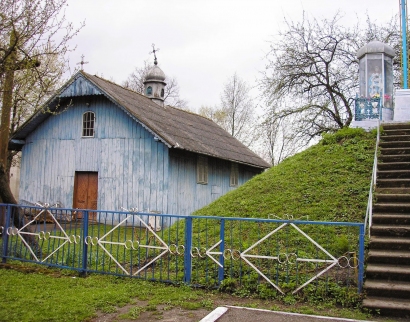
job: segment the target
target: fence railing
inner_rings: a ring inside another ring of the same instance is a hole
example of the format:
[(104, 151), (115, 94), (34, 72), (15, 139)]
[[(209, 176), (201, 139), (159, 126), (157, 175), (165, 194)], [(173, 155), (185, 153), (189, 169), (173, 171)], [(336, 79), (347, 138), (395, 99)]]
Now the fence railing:
[(368, 200), (366, 212), (364, 223), (364, 228), (366, 232), (367, 228), (370, 237), (371, 228), (372, 224), (372, 217), (373, 209), (372, 211), (373, 203), (373, 192), (377, 184), (377, 172), (378, 154), (378, 150), (380, 139), (380, 121), (379, 119), (377, 126), (377, 134), (375, 148), (373, 163), (372, 174), (369, 191), (369, 195)]
[(10, 260), (24, 261), (86, 273), (100, 273), (141, 278), (151, 280), (211, 287), (236, 288), (248, 291), (287, 293), (295, 294), (305, 290), (320, 289), (325, 291), (336, 288), (362, 289), (364, 269), (364, 223), (321, 222), (286, 219), (229, 218), (225, 217), (185, 216), (136, 212), (132, 209), (121, 212), (52, 208), (0, 204), (2, 244), (1, 249), (3, 262)]

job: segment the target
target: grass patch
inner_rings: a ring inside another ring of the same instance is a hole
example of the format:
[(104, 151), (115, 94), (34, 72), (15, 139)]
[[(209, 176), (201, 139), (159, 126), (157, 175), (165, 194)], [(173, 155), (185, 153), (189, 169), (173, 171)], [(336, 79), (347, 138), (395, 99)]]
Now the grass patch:
[(365, 213), (374, 155), (375, 141), (375, 132), (368, 133), (361, 129), (344, 129), (334, 134), (326, 134), (320, 143), (284, 161), (278, 165), (255, 177), (237, 189), (223, 196), (207, 206), (195, 212), (194, 215), (265, 218), (272, 214), (284, 219), (289, 214), (297, 218), (308, 216), (310, 220), (333, 221), (362, 221)]
[[(286, 160), (280, 164), (257, 176), (242, 186), (193, 214), (202, 216), (301, 219), (316, 221), (362, 222), (365, 214), (375, 146), (375, 134), (356, 129), (344, 129), (336, 133), (325, 135), (320, 143)], [(30, 268), (32, 272), (22, 271), (0, 270), (2, 282), (0, 310), (4, 312), (1, 318), (7, 321), (58, 321), (62, 320), (83, 321), (92, 318), (97, 312), (112, 313), (135, 298), (146, 301), (151, 309), (164, 304), (164, 310), (178, 306), (186, 309), (211, 308), (214, 302), (207, 297), (211, 293), (192, 289), (185, 286), (173, 287), (132, 278), (122, 278), (100, 275), (92, 275), (84, 279), (66, 273), (56, 277), (37, 269)], [(301, 294), (281, 296), (257, 274), (240, 260), (225, 260), (224, 273), (225, 278), (219, 290), (245, 298), (274, 299), (292, 311), (307, 303), (325, 310), (339, 306), (351, 308), (348, 312), (357, 312), (360, 305), (360, 297), (354, 284), (355, 275), (347, 276), (348, 286), (330, 281), (334, 276), (326, 276), (326, 283), (320, 281), (305, 288)], [(207, 256), (198, 256), (204, 247), (208, 249), (217, 243), (221, 234), (219, 222), (212, 219), (194, 219), (192, 240), (199, 253), (193, 261), (192, 283), (213, 288), (217, 286), (218, 268)], [(225, 228), (225, 248), (242, 252), (275, 228), (278, 224), (264, 223), (227, 222)], [(302, 229), (337, 257), (355, 249), (357, 242), (355, 233), (350, 228), (307, 226)], [(311, 258), (308, 253), (318, 253), (316, 249), (292, 229), (285, 228), (275, 238), (262, 244), (253, 252), (270, 256), (281, 254), (295, 254), (299, 257)], [(261, 270), (277, 277), (281, 288), (292, 291), (319, 268), (308, 265), (295, 267), (293, 263), (273, 264), (271, 260), (261, 260), (255, 263)], [(183, 280), (183, 257), (167, 254), (160, 263), (160, 270), (156, 267), (145, 273), (145, 278), (161, 278), (177, 281)], [(122, 273), (99, 249), (90, 246), (88, 261), (91, 268)], [(159, 233), (168, 244), (182, 245), (184, 241), (184, 219), (163, 230)], [(122, 248), (113, 246), (109, 251), (119, 257), (127, 270), (129, 263), (137, 262)], [(57, 257), (67, 265), (81, 264), (80, 253), (67, 249), (67, 257)], [(115, 233), (112, 238), (130, 238), (146, 240), (147, 236), (137, 236), (130, 230), (124, 229)], [(124, 315), (129, 319), (136, 319), (147, 307), (135, 307)], [(139, 248), (138, 260), (156, 257), (156, 250), (144, 253)], [(95, 230), (92, 234), (99, 236), (106, 231)], [(299, 273), (298, 280), (292, 275), (295, 270)], [(25, 267), (36, 267), (26, 264), (20, 264)]]
[(0, 269), (0, 276), (2, 283), (0, 290), (1, 300), (0, 307), (1, 314), (0, 321), (85, 321), (96, 316), (98, 311), (105, 313), (114, 313), (119, 308), (131, 302), (133, 298), (148, 300), (147, 306), (143, 308), (137, 307), (128, 313), (128, 318), (136, 318), (143, 310), (156, 311), (156, 306), (162, 304), (170, 306), (189, 307), (193, 309), (204, 307), (209, 307), (209, 303), (203, 303), (204, 293), (200, 290), (194, 290), (183, 286), (179, 287), (171, 286), (161, 283), (155, 283), (133, 278), (121, 278), (104, 275), (91, 275), (86, 278), (80, 278), (73, 274), (72, 276), (59, 274), (58, 270), (48, 269), (34, 265), (17, 263), (12, 265), (12, 269)]

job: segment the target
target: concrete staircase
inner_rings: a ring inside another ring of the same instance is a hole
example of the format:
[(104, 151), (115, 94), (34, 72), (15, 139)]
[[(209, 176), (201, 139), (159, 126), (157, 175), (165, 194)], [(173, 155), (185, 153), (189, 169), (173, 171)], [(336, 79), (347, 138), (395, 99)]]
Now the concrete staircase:
[(379, 145), (380, 153), (378, 160), (378, 173), (373, 211), (373, 220), (367, 260), (366, 279), (364, 286), (366, 297), (363, 302), (364, 307), (373, 310), (379, 310), (382, 315), (399, 316), (405, 318), (410, 318), (410, 124), (399, 123), (395, 124), (383, 124), (383, 131)]

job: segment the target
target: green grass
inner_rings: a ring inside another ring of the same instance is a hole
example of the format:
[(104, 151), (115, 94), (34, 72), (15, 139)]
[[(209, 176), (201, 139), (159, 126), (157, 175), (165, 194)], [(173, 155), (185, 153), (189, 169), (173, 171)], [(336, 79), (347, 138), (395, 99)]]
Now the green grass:
[[(113, 276), (92, 274), (85, 278), (78, 277), (74, 272), (53, 269), (31, 264), (17, 262), (12, 264), (0, 265), (0, 277), (2, 286), (0, 290), (0, 321), (10, 322), (65, 321), (89, 321), (100, 313), (118, 313), (116, 321), (137, 319), (144, 312), (151, 312), (160, 319), (164, 311), (174, 308), (180, 308), (191, 310), (202, 308), (210, 310), (221, 305), (232, 305), (318, 315), (322, 315), (346, 318), (365, 319), (374, 318), (368, 314), (356, 309), (351, 309), (342, 308), (329, 301), (325, 301), (315, 294), (307, 301), (288, 296), (281, 301), (252, 297), (245, 299), (234, 297), (215, 291), (193, 289), (183, 285), (175, 286), (145, 281), (139, 279), (121, 278)], [(124, 314), (118, 314), (119, 309), (128, 304), (132, 304)], [(136, 300), (146, 301), (146, 304), (136, 303)]]
[(375, 132), (368, 133), (361, 129), (343, 129), (336, 133), (325, 135), (321, 142), (294, 156), (287, 159), (278, 165), (255, 177), (237, 189), (223, 196), (207, 206), (195, 212), (194, 215), (267, 218), (272, 214), (285, 219), (287, 215), (292, 215), (295, 219), (304, 216), (308, 216), (309, 220), (330, 221), (343, 221), (362, 222), (365, 214), (374, 155), (375, 141)]
[[(96, 316), (97, 311), (108, 313), (116, 312), (118, 308), (130, 303), (135, 298), (148, 302), (148, 305), (140, 310), (155, 310), (157, 305), (165, 304), (169, 307), (179, 306), (185, 308), (195, 309), (209, 307), (209, 303), (203, 301), (203, 291), (195, 290), (185, 286), (174, 287), (161, 283), (148, 282), (138, 279), (125, 278), (103, 275), (91, 275), (86, 278), (80, 278), (73, 272), (67, 272), (64, 276), (61, 271), (28, 264), (16, 264), (10, 269), (0, 269), (1, 286), (0, 291), (0, 321), (86, 321)], [(133, 318), (137, 315), (138, 307), (128, 314)]]
[[(348, 222), (363, 222), (365, 215), (375, 147), (375, 132), (368, 133), (361, 129), (344, 129), (336, 133), (325, 135), (320, 143), (257, 176), (239, 188), (223, 196), (209, 205), (195, 212), (194, 215), (203, 216), (286, 219), (297, 219), (315, 221)], [(226, 260), (224, 268), (225, 279), (220, 287), (223, 291), (246, 297), (257, 295), (262, 298), (280, 298), (284, 301), (307, 301), (311, 298), (327, 298), (327, 302), (348, 307), (360, 306), (360, 298), (357, 294), (357, 271), (353, 269), (347, 270), (334, 269), (300, 291), (296, 297), (280, 295), (270, 286), (248, 265), (241, 260)], [(295, 254), (301, 258), (314, 258), (327, 259), (327, 256), (292, 227), (288, 225), (267, 239), (251, 251), (253, 255), (276, 256), (282, 254)], [(310, 262), (299, 262), (297, 266), (292, 263), (280, 263), (266, 259), (252, 260), (257, 267), (283, 290), (291, 292), (325, 268), (328, 264), (314, 264)], [(299, 224), (301, 229), (337, 258), (352, 253), (357, 255), (359, 229), (350, 227)], [(226, 220), (225, 227), (225, 248), (242, 252), (278, 227), (279, 223), (263, 223)], [(220, 240), (220, 220), (198, 218), (193, 220), (193, 246), (208, 249)], [(217, 286), (217, 267), (207, 258), (194, 258), (192, 280), (194, 284)], [(179, 234), (173, 226), (165, 233), (177, 240), (183, 240), (184, 222), (179, 227)]]
[[(257, 176), (242, 186), (193, 214), (204, 216), (266, 218), (300, 218), (315, 221), (362, 222), (365, 215), (375, 146), (375, 134), (358, 129), (344, 129), (336, 133), (325, 135), (320, 143), (286, 160), (280, 164)], [(159, 304), (189, 308), (210, 307), (213, 303), (197, 300), (206, 293), (184, 287), (173, 287), (150, 283), (135, 279), (93, 275), (85, 279), (69, 277), (54, 278), (43, 273), (29, 274), (6, 270), (0, 270), (2, 281), (2, 297), (0, 321), (35, 321), (39, 320), (58, 321), (64, 316), (64, 320), (83, 321), (95, 315), (97, 311), (109, 313), (130, 302), (131, 298), (147, 299), (152, 310)], [(225, 279), (219, 289), (246, 298), (275, 299), (295, 310), (303, 303), (326, 308), (340, 306), (352, 308), (360, 307), (360, 299), (354, 284), (349, 288), (327, 280), (308, 285), (298, 296), (280, 296), (248, 266), (238, 261), (225, 261)], [(225, 228), (225, 248), (235, 249), (241, 252), (277, 227), (277, 223), (251, 223), (227, 221)], [(339, 256), (355, 248), (357, 244), (357, 232), (353, 229), (302, 225), (301, 228), (335, 255)], [(288, 226), (255, 250), (255, 253), (270, 255), (297, 252), (299, 257), (309, 257), (309, 252), (317, 253), (315, 248)], [(303, 280), (309, 279), (317, 267), (298, 267), (298, 282), (292, 275), (295, 268), (291, 265), (271, 264), (272, 261), (263, 260), (256, 263), (259, 268), (278, 275), (280, 288), (291, 290)], [(193, 219), (193, 246), (209, 248), (219, 240), (220, 231), (219, 220)], [(192, 282), (212, 287), (217, 286), (217, 266), (208, 258), (193, 258)], [(168, 243), (184, 244), (184, 221), (180, 221), (173, 226), (160, 232)], [(171, 260), (160, 270), (172, 271), (172, 277), (181, 282), (183, 275), (182, 257), (167, 255), (166, 260)], [(90, 266), (107, 267), (110, 271), (119, 269), (101, 254), (96, 254), (101, 260), (97, 263), (93, 256), (94, 248), (90, 247)], [(124, 318), (135, 318), (148, 308), (137, 307), (125, 314)], [(129, 253), (117, 248), (111, 250), (116, 253), (123, 252), (121, 263), (130, 261)], [(120, 235), (129, 238), (132, 232), (124, 231), (113, 234), (115, 241)], [(77, 262), (81, 260), (78, 256), (66, 260)], [(152, 271), (152, 278), (158, 278), (158, 271)], [(353, 274), (348, 280), (354, 282)], [(96, 236), (103, 232), (94, 231)], [(152, 254), (144, 258), (152, 258)]]

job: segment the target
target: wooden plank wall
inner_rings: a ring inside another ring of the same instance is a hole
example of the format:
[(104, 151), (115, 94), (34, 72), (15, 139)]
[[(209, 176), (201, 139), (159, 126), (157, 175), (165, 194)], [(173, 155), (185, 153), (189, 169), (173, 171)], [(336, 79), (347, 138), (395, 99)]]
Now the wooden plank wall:
[[(210, 157), (208, 157), (208, 184), (198, 184), (196, 180), (196, 174), (197, 156), (193, 153), (187, 153), (183, 151), (174, 150), (170, 155), (169, 184), (169, 210), (171, 214), (189, 215), (194, 211), (203, 207), (230, 191), (238, 188), (230, 186), (230, 180), (231, 162)], [(239, 175), (238, 186), (243, 184), (257, 174), (262, 170), (242, 165), (238, 166)]]
[[(38, 201), (52, 203), (59, 202), (68, 208), (72, 208), (75, 171), (98, 171), (98, 209), (116, 211), (125, 208), (137, 207), (141, 211), (156, 211), (169, 214), (188, 215), (237, 187), (230, 187), (231, 162), (208, 157), (208, 185), (196, 184), (196, 154), (173, 149), (171, 158), (168, 148), (162, 143), (154, 140), (150, 133), (102, 95), (73, 98), (73, 106), (59, 114), (51, 116), (28, 137), (22, 152), (20, 199), (32, 202)], [(94, 138), (82, 138), (82, 114), (87, 111), (94, 111), (96, 116), (96, 130)], [(261, 170), (239, 165), (239, 185), (244, 183)]]
[[(21, 170), (20, 199), (32, 202), (40, 201), (51, 203), (59, 201), (66, 207), (72, 207), (74, 179), (75, 171), (91, 171), (98, 172), (99, 180), (98, 203), (98, 209), (109, 210), (118, 210), (122, 207), (126, 208), (137, 207), (141, 210), (156, 210), (167, 213), (167, 203), (168, 167), (168, 148), (162, 143), (154, 140), (151, 134), (126, 114), (102, 96), (76, 97), (72, 107), (60, 114), (51, 116), (28, 137), (22, 152), (23, 156)], [(94, 138), (82, 138), (82, 114), (87, 111), (92, 111), (96, 113), (96, 132)]]

